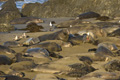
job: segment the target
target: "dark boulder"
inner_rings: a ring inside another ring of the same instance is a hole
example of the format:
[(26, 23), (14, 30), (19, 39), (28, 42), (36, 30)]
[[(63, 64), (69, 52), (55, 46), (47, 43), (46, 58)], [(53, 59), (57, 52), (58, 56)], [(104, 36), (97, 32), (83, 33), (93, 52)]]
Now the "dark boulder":
[[(2, 5), (2, 10), (0, 10), (0, 32), (4, 32), (13, 30), (14, 29), (13, 26), (10, 25), (9, 22), (14, 19), (17, 18), (21, 17), (21, 15), (18, 9), (17, 8), (14, 0), (9, 0)], [(4, 26), (4, 24), (5, 24), (5, 25)]]
[(19, 10), (17, 8), (14, 0), (9, 0), (2, 5), (2, 10), (0, 12), (0, 16), (1, 20), (0, 18), (0, 23), (10, 22), (10, 21), (14, 19), (22, 17), (21, 16)]

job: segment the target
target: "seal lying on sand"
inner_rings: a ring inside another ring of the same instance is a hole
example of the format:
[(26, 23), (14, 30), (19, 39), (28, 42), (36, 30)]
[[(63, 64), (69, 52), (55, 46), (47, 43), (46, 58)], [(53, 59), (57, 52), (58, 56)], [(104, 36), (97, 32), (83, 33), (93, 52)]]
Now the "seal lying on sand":
[(76, 19), (84, 19), (91, 18), (95, 18), (100, 17), (100, 14), (93, 12), (85, 12), (87, 13), (83, 13), (79, 15), (78, 15)]
[(95, 52), (95, 60), (108, 60), (110, 56), (111, 57), (115, 56), (115, 54), (110, 50), (115, 50), (117, 48), (115, 47), (114, 49), (114, 46), (105, 44), (103, 43), (101, 43), (99, 44), (97, 49), (93, 48), (93, 49), (89, 49), (88, 51), (93, 51), (94, 50)]
[(49, 53), (46, 49), (40, 48), (30, 48), (32, 49), (28, 49), (24, 55), (27, 56), (39, 58), (46, 58), (44, 57), (49, 58)]
[(120, 60), (113, 60), (109, 62), (104, 65), (105, 70), (110, 72), (115, 71), (120, 71)]
[(114, 37), (116, 36), (120, 36), (120, 28), (118, 29), (117, 29), (108, 35)]
[(21, 30), (29, 30), (29, 32), (40, 32), (41, 30), (42, 28), (43, 30), (43, 26), (39, 25), (38, 25), (34, 22), (30, 22), (32, 23), (28, 23), (26, 27), (28, 28), (22, 29), (18, 29)]
[(13, 54), (15, 53), (15, 51), (5, 46), (0, 45), (0, 53)]
[(10, 58), (4, 55), (0, 55), (0, 65), (10, 65), (12, 62)]
[(9, 47), (17, 47), (21, 45), (19, 44), (15, 41), (6, 41), (5, 43), (4, 41), (4, 46)]
[(46, 49), (50, 52), (55, 52), (62, 51), (62, 50), (61, 46), (54, 42), (42, 42), (44, 43), (40, 43), (35, 45), (30, 46), (30, 48), (34, 48), (38, 47)]
[(72, 69), (68, 72), (67, 76), (68, 75), (69, 76), (76, 77), (80, 77), (85, 75), (96, 70), (94, 67), (85, 65), (86, 64), (76, 63), (68, 66)]
[(111, 72), (94, 72), (90, 75), (86, 75), (78, 79), (81, 80), (93, 80), (94, 77), (94, 80), (119, 80), (120, 78), (120, 74), (119, 73)]
[(31, 22), (39, 23), (43, 23), (44, 21), (39, 18), (33, 17), (23, 17), (15, 19), (10, 22), (12, 24), (25, 24)]
[(57, 40), (68, 41), (69, 35), (66, 29), (64, 29), (50, 34), (48, 34), (41, 36), (38, 37), (40, 41), (53, 40)]

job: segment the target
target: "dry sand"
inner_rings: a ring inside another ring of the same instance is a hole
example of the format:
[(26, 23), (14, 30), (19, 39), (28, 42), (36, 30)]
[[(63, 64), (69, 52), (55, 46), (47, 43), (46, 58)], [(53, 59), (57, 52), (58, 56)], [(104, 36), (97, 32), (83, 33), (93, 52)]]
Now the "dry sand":
[[(77, 59), (77, 56), (85, 55), (90, 56), (92, 56), (93, 53), (88, 53), (88, 49), (98, 47), (96, 46), (91, 44), (85, 43), (86, 44), (82, 44), (75, 46), (66, 48), (64, 47), (63, 46), (62, 51), (59, 52), (61, 56), (62, 55), (65, 58), (69, 58), (71, 59), (61, 60), (57, 59), (53, 59), (53, 61), (51, 61), (49, 66), (52, 67), (57, 67), (58, 70), (66, 70), (65, 67), (68, 64), (77, 63), (81, 62)], [(0, 33), (0, 45), (4, 45), (2, 44), (6, 41), (12, 41), (13, 39), (16, 35), (20, 36), (21, 34), (25, 32), (26, 31), (22, 31), (16, 30), (18, 31), (13, 31), (9, 33)], [(45, 29), (46, 30), (50, 29), (49, 28), (49, 22), (51, 21), (55, 21), (56, 23), (57, 24), (64, 21), (72, 19), (75, 19), (73, 18), (50, 18), (46, 19), (42, 19), (46, 22), (45, 23), (41, 23), (38, 25), (42, 25)], [(99, 69), (95, 71), (97, 71), (104, 72), (105, 70), (103, 69), (103, 65), (108, 62), (102, 61), (97, 61), (95, 62), (91, 65), (95, 67), (93, 68)], [(27, 33), (25, 34), (31, 37), (37, 37), (41, 35), (52, 33), (58, 30), (57, 28), (55, 31), (51, 32), (50, 31), (46, 32), (41, 32), (31, 33)], [(22, 71), (25, 72), (26, 76), (25, 77), (33, 79), (37, 74), (44, 74), (40, 72), (34, 72), (26, 71)], [(68, 80), (76, 80), (76, 78), (66, 76), (62, 75), (56, 75), (63, 78), (64, 78)], [(0, 66), (0, 70), (2, 70), (6, 72), (6, 74), (8, 70), (9, 72), (9, 68), (6, 64), (5, 66)], [(26, 27), (26, 24), (19, 24), (15, 25), (15, 28), (21, 29)], [(19, 52), (24, 51), (22, 50), (26, 47), (20, 47), (16, 48), (11, 48), (17, 52)], [(27, 39), (23, 39), (18, 42), (23, 42), (27, 40), (28, 39), (29, 39), (28, 37)], [(100, 80), (98, 79), (91, 79), (94, 80)], [(60, 62), (62, 61), (65, 63)]]

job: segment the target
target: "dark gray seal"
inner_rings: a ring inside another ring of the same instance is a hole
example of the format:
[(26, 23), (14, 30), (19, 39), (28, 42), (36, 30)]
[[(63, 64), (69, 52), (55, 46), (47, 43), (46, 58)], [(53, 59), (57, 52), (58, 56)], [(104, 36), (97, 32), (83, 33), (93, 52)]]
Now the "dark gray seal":
[(80, 56), (78, 57), (81, 62), (82, 60), (84, 64), (87, 65), (91, 65), (93, 63), (92, 59), (86, 56)]
[(115, 71), (120, 71), (120, 60), (113, 60), (104, 65), (105, 70), (110, 72)]
[(33, 17), (23, 17), (15, 19), (10, 22), (12, 24), (27, 24), (25, 23), (32, 21), (30, 22), (40, 23), (45, 22), (39, 18)]
[(54, 42), (42, 42), (44, 43), (40, 43), (35, 45), (30, 46), (30, 48), (34, 48), (38, 47), (47, 49), (49, 52), (57, 52), (62, 51), (62, 50), (61, 46)]
[(64, 29), (50, 34), (48, 34), (41, 36), (38, 37), (40, 41), (53, 40), (57, 40), (68, 41), (69, 35), (66, 29)]
[(18, 42), (14, 41), (6, 41), (5, 43), (4, 41), (4, 46), (9, 47), (19, 47), (20, 45)]
[(0, 45), (0, 53), (13, 54), (15, 53), (15, 51), (5, 46)]
[(34, 22), (29, 22), (31, 23), (28, 23), (25, 29), (18, 29), (21, 30), (29, 30), (29, 32), (41, 32), (43, 30), (40, 30), (44, 28), (43, 27), (42, 25), (38, 25)]
[(30, 48), (32, 49), (28, 49), (24, 55), (27, 56), (39, 58), (49, 58), (49, 53), (46, 49), (42, 48)]
[(99, 80), (97, 79), (102, 80), (119, 80), (120, 78), (120, 74), (115, 72), (94, 72), (90, 75), (86, 75), (78, 79), (81, 80), (92, 80), (94, 78), (95, 80)]
[(72, 69), (68, 72), (68, 74), (66, 75), (73, 77), (81, 77), (87, 74), (96, 70), (94, 67), (85, 65), (86, 64), (76, 63), (68, 66)]
[(12, 62), (10, 58), (4, 55), (0, 55), (0, 65), (10, 65)]
[(100, 17), (100, 14), (99, 14), (95, 12), (90, 11), (90, 12), (83, 13), (79, 15), (78, 15), (76, 19), (82, 19), (95, 18)]

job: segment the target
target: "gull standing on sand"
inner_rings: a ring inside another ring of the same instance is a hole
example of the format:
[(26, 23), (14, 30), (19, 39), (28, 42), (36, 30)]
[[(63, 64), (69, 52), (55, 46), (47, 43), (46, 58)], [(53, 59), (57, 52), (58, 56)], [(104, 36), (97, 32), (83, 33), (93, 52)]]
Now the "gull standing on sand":
[(50, 27), (50, 31), (51, 31), (53, 26), (52, 22), (51, 21), (49, 25)]

